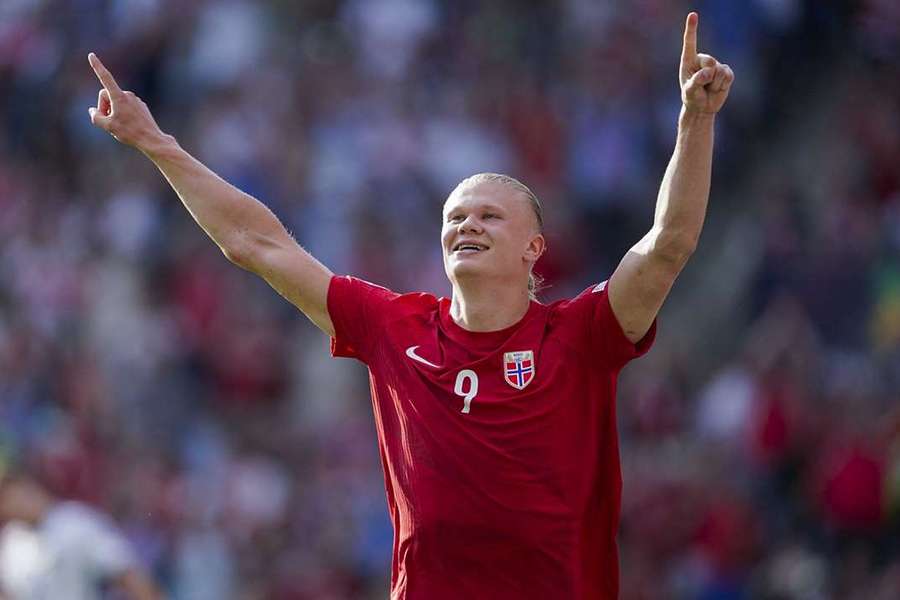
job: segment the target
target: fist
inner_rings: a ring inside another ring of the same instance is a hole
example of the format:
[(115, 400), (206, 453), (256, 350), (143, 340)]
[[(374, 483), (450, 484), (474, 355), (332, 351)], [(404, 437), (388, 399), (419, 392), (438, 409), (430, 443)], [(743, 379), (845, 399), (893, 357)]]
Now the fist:
[(88, 109), (91, 121), (93, 125), (111, 134), (116, 140), (139, 149), (160, 138), (163, 134), (145, 103), (132, 92), (122, 90), (113, 77), (94, 53), (90, 53), (88, 59), (103, 88), (99, 91), (97, 106)]
[(708, 54), (697, 54), (697, 32), (699, 16), (693, 12), (687, 16), (680, 67), (680, 82), (682, 101), (686, 110), (698, 113), (716, 114), (723, 106), (735, 76), (729, 65), (721, 63)]

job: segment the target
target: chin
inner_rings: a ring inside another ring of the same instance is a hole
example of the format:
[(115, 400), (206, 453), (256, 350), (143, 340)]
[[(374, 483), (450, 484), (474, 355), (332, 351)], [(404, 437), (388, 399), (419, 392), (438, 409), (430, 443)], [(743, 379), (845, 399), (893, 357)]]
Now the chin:
[(457, 264), (452, 266), (449, 274), (456, 279), (465, 279), (477, 276), (484, 271), (480, 269), (473, 265), (461, 265)]
[(448, 277), (452, 280), (468, 279), (486, 274), (487, 270), (484, 265), (474, 264), (474, 261), (453, 261), (448, 265), (446, 270)]

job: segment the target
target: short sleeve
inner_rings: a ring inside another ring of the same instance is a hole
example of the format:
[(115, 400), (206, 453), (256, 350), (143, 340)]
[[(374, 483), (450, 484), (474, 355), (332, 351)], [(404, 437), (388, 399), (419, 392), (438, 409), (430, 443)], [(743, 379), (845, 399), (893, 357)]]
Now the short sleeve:
[(571, 300), (571, 308), (581, 314), (588, 324), (590, 351), (609, 369), (618, 371), (630, 361), (643, 355), (651, 348), (656, 336), (657, 324), (656, 318), (645, 336), (636, 343), (632, 343), (626, 336), (610, 305), (606, 281), (587, 289)]
[(593, 316), (592, 330), (594, 334), (596, 344), (604, 347), (604, 353), (613, 368), (620, 369), (632, 360), (646, 354), (652, 346), (655, 340), (657, 329), (657, 319), (655, 318), (646, 334), (637, 343), (632, 343), (625, 334), (610, 304), (606, 280), (594, 288), (591, 293), (597, 295)]
[(383, 329), (383, 325), (389, 315), (389, 303), (398, 297), (397, 294), (383, 287), (349, 276), (333, 276), (330, 282), (327, 299), (328, 312), (336, 333), (331, 340), (331, 356), (354, 358), (367, 362), (374, 344)]

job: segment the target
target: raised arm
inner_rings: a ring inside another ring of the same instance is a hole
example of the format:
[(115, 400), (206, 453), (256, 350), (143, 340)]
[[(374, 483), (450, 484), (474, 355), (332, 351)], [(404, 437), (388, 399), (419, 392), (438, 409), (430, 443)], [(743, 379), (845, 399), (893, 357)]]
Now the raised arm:
[(90, 53), (89, 61), (103, 87), (99, 92), (98, 105), (89, 109), (92, 124), (110, 133), (114, 138), (143, 152), (160, 170), (195, 220), (233, 263), (262, 277), (280, 294), (302, 311), (314, 323), (329, 335), (335, 334), (327, 308), (327, 293), (332, 273), (298, 245), (275, 215), (262, 203), (226, 182), (180, 147), (174, 137), (161, 131), (145, 103), (130, 91), (123, 91), (96, 55)]
[(647, 234), (627, 252), (610, 279), (608, 293), (612, 309), (629, 340), (636, 343), (647, 333), (677, 277), (695, 250), (704, 221), (710, 187), (715, 115), (723, 106), (734, 78), (731, 68), (708, 55), (697, 53), (697, 35), (698, 15), (690, 12), (686, 22), (680, 68), (680, 85), (683, 104), (679, 118), (675, 149), (662, 181), (658, 196), (653, 226)]

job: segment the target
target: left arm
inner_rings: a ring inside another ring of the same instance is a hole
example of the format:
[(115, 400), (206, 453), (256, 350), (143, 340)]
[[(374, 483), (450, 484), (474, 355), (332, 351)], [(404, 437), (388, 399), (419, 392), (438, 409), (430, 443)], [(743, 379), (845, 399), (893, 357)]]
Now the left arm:
[(608, 290), (610, 305), (627, 338), (634, 344), (645, 336), (657, 315), (674, 282), (696, 247), (705, 217), (710, 186), (715, 116), (724, 103), (734, 77), (730, 67), (705, 54), (696, 54), (697, 14), (692, 12), (687, 18), (681, 62), (680, 75), (683, 106), (679, 118), (676, 145), (659, 190), (653, 226), (647, 234), (627, 252), (610, 279)]

